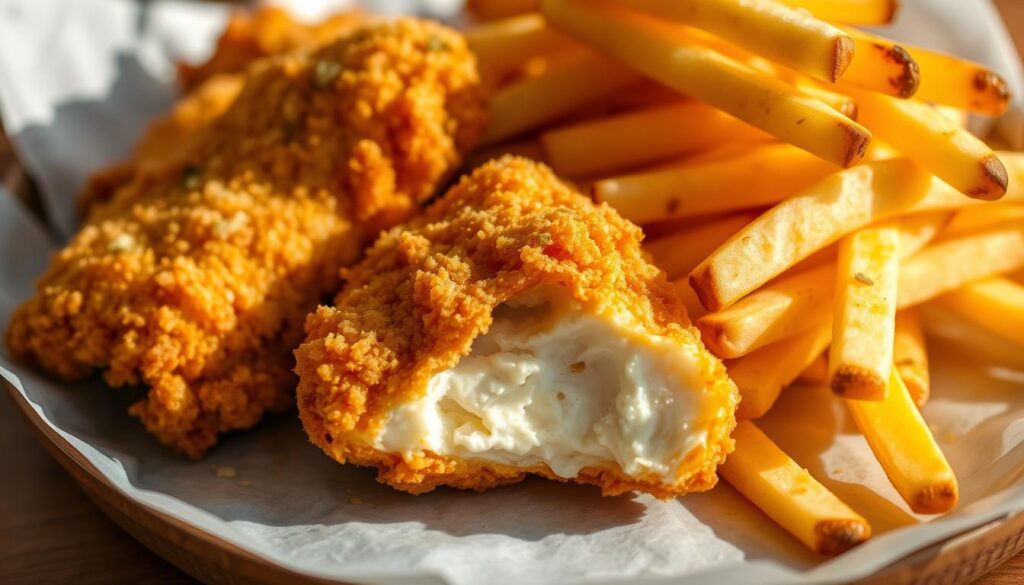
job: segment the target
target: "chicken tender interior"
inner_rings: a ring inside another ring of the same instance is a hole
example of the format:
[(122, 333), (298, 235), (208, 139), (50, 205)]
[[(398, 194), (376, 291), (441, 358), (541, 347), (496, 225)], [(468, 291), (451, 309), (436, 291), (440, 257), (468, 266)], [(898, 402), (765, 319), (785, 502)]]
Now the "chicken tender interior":
[(376, 448), (408, 455), (424, 451), (527, 468), (545, 466), (560, 477), (574, 478), (583, 467), (618, 470), (634, 478), (649, 478), (674, 485), (687, 454), (707, 440), (706, 431), (696, 420), (704, 400), (711, 399), (701, 379), (700, 366), (695, 357), (667, 339), (639, 330), (628, 314), (596, 314), (548, 290), (499, 305), (489, 330), (475, 340), (470, 354), (462, 358), (454, 367), (430, 377), (425, 395), (395, 408), (376, 437)]

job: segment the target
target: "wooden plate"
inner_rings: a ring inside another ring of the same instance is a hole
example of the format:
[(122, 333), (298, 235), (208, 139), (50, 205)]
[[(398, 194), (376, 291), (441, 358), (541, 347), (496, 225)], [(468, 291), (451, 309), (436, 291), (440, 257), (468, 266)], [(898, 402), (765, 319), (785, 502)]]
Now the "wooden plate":
[[(98, 507), (117, 524), (149, 548), (185, 572), (202, 581), (215, 584), (317, 584), (338, 583), (300, 574), (279, 566), (201, 529), (131, 499), (120, 492), (90, 463), (62, 437), (51, 429), (18, 391), (4, 381), (12, 401), (42, 444)], [(896, 565), (860, 582), (865, 583), (894, 583), (904, 585), (936, 585), (969, 583), (995, 568), (1024, 548), (1024, 512), (985, 525), (953, 539), (917, 552)]]

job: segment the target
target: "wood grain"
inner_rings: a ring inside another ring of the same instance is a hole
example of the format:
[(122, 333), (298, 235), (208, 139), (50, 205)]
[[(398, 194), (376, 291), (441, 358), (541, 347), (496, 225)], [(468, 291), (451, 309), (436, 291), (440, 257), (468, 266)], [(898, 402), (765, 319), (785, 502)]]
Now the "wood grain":
[[(191, 584), (197, 582), (154, 554), (119, 528), (96, 508), (58, 464), (51, 459), (18, 415), (7, 397), (0, 399), (0, 467), (4, 470), (0, 487), (0, 583), (15, 585), (22, 583), (55, 584), (73, 583), (81, 585), (131, 583)], [(11, 192), (21, 196), (31, 193), (31, 187), (8, 162), (13, 155), (5, 141), (0, 127), (0, 182)], [(975, 582), (981, 585), (1007, 585), (1024, 583), (1024, 552)], [(995, 0), (1007, 23), (1019, 51), (1024, 52), (1024, 0)], [(24, 197), (31, 205), (32, 197)]]

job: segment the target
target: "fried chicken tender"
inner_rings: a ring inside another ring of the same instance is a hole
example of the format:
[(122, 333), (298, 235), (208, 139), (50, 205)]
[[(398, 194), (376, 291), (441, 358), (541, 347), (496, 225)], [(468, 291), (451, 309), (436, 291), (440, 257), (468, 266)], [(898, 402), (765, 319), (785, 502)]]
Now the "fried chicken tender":
[(419, 494), (443, 485), (480, 490), (521, 480), (527, 474), (600, 486), (606, 496), (637, 489), (663, 497), (708, 489), (716, 483), (716, 467), (732, 449), (731, 434), (738, 394), (720, 362), (702, 346), (676, 291), (640, 251), (641, 231), (604, 204), (598, 205), (567, 187), (545, 166), (510, 155), (480, 167), (419, 216), (381, 236), (361, 263), (345, 272), (346, 284), (331, 307), (321, 306), (306, 321), (307, 340), (296, 350), (300, 415), (310, 440), (339, 462), (378, 467), (378, 480), (400, 490)]
[(349, 11), (337, 13), (317, 23), (305, 24), (297, 21), (283, 8), (272, 6), (261, 6), (251, 12), (239, 11), (233, 12), (216, 44), (215, 50), (208, 60), (198, 65), (183, 63), (178, 64), (179, 82), (184, 89), (189, 90), (198, 86), (214, 76), (241, 72), (253, 62), (265, 57), (279, 54), (302, 48), (313, 47), (350, 33), (367, 21), (366, 15), (359, 11)]
[(287, 54), (254, 68), (230, 108), (190, 143), (178, 163), (135, 177), (98, 210), (68, 246), (56, 254), (35, 295), (15, 312), (5, 340), (14, 358), (33, 361), (59, 378), (80, 379), (100, 368), (110, 386), (145, 384), (149, 393), (130, 409), (160, 441), (196, 458), (204, 453), (222, 432), (250, 427), (268, 411), (283, 412), (294, 403), (291, 350), (302, 340), (302, 319), (323, 297), (339, 288), (339, 268), (356, 260), (378, 230), (406, 218), (456, 165), (483, 126), (484, 104), (474, 60), (460, 35), (435, 23), (405, 20), (365, 28), (311, 53)]

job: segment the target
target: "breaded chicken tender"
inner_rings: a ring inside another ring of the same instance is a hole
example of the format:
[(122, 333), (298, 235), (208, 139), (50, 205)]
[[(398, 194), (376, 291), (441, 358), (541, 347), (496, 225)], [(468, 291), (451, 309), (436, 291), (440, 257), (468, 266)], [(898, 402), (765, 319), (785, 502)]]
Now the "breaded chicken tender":
[(58, 253), (39, 282), (37, 294), (16, 311), (5, 339), (14, 358), (33, 361), (60, 378), (80, 379), (100, 369), (111, 386), (145, 385), (149, 393), (130, 409), (163, 442), (193, 457), (201, 456), (223, 432), (253, 426), (267, 411), (282, 412), (294, 403), (291, 350), (302, 340), (302, 321), (311, 309), (340, 286), (339, 268), (356, 260), (379, 230), (407, 217), (456, 165), (481, 128), (484, 106), (474, 59), (459, 34), (434, 23), (404, 20), (365, 28), (313, 52), (283, 55), (252, 69), (232, 106), (190, 142), (178, 162), (134, 177), (97, 210), (70, 244)]
[(211, 77), (224, 74), (239, 73), (256, 60), (298, 49), (316, 46), (352, 32), (359, 26), (366, 23), (367, 17), (359, 11), (341, 12), (330, 16), (317, 23), (305, 24), (296, 20), (283, 8), (272, 6), (260, 6), (251, 12), (236, 11), (231, 14), (211, 56), (204, 62), (198, 65), (182, 63), (178, 66), (179, 83), (187, 90), (197, 87)]
[(506, 157), (479, 167), (421, 215), (381, 236), (361, 263), (346, 271), (346, 283), (332, 307), (322, 306), (306, 320), (307, 340), (296, 350), (300, 417), (311, 440), (339, 462), (378, 467), (378, 480), (400, 490), (419, 494), (443, 485), (480, 490), (521, 480), (527, 474), (600, 486), (606, 496), (637, 489), (662, 497), (709, 489), (716, 483), (716, 467), (731, 450), (738, 393), (719, 362), (701, 344), (674, 289), (640, 251), (641, 231), (604, 204), (598, 205), (562, 184), (547, 167), (521, 158)]

